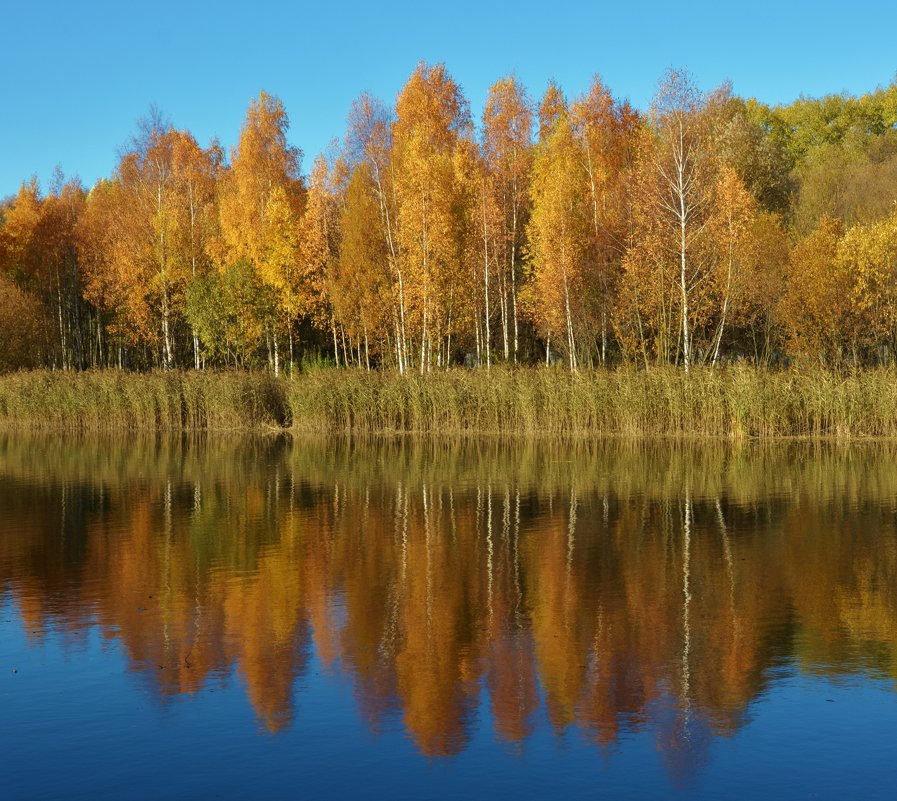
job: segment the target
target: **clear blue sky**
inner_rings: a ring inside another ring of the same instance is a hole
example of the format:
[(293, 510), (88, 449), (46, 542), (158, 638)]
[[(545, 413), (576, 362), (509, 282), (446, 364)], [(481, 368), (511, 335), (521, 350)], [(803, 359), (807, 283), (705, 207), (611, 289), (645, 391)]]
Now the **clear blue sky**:
[(890, 82), (897, 72), (897, 2), (758, 0), (747, 3), (705, 2), (569, 2), (562, 0), (503, 2), (338, 2), (157, 2), (11, 0), (0, 14), (0, 198), (15, 192), (21, 180), (35, 173), (44, 186), (56, 164), (90, 184), (113, 169), (117, 152), (153, 102), (179, 127), (189, 128), (203, 144), (216, 135), (227, 146), (234, 145), (248, 101), (262, 89), (282, 97), (292, 121), (291, 138), (305, 153), (304, 166), (342, 131), (350, 102), (363, 89), (390, 103), (418, 60), (443, 61), (464, 90), (477, 117), (490, 82), (513, 70), (537, 97), (553, 76), (571, 97), (584, 90), (598, 71), (616, 95), (646, 106), (665, 67), (687, 66), (707, 90), (729, 78), (737, 93), (773, 103), (844, 90), (859, 94)]

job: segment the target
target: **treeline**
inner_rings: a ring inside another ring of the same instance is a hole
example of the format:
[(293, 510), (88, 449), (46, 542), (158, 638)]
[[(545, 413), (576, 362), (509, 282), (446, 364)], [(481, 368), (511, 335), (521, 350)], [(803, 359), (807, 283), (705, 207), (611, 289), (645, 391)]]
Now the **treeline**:
[(34, 179), (0, 207), (0, 368), (153, 368), (269, 365), (275, 373), (304, 360), (422, 372), (455, 364), (563, 362), (574, 368), (610, 363), (713, 364), (745, 359), (765, 366), (803, 360), (827, 366), (892, 363), (897, 346), (897, 82), (859, 98), (839, 94), (775, 108), (735, 96), (727, 85), (705, 94), (682, 71), (665, 74), (651, 107), (642, 112), (615, 98), (597, 77), (586, 94), (570, 101), (553, 82), (536, 103), (514, 76), (493, 84), (477, 125), (460, 87), (441, 65), (420, 64), (389, 108), (365, 93), (352, 104), (346, 133), (303, 174), (300, 151), (288, 141), (289, 120), (281, 101), (262, 92), (250, 105), (237, 144), (229, 156), (216, 141), (206, 147), (153, 111), (123, 150), (113, 175), (89, 189), (59, 174), (43, 194)]

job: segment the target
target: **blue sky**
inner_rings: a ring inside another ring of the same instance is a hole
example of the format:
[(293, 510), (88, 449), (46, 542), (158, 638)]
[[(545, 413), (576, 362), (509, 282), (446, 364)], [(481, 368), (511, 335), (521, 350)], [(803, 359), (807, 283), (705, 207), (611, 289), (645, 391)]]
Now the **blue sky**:
[(464, 90), (477, 117), (490, 82), (513, 70), (536, 97), (553, 76), (571, 97), (585, 90), (593, 73), (600, 73), (613, 92), (642, 108), (649, 102), (661, 73), (671, 65), (687, 67), (707, 90), (729, 78), (739, 94), (775, 103), (842, 90), (858, 94), (890, 82), (897, 72), (897, 2), (857, 0), (850, 3), (758, 0), (750, 3), (704, 2), (569, 2), (562, 0), (503, 2), (316, 2), (194, 3), (163, 0), (148, 3), (9, 0), (0, 17), (0, 96), (5, 107), (0, 123), (0, 197), (14, 193), (21, 181), (34, 173), (45, 186), (56, 164), (90, 184), (113, 169), (117, 152), (153, 102), (179, 127), (189, 128), (203, 144), (216, 135), (227, 147), (234, 145), (248, 101), (263, 89), (282, 98), (291, 116), (291, 140), (304, 150), (306, 169), (331, 138), (341, 135), (351, 99), (366, 89), (390, 104), (417, 61), (444, 62)]

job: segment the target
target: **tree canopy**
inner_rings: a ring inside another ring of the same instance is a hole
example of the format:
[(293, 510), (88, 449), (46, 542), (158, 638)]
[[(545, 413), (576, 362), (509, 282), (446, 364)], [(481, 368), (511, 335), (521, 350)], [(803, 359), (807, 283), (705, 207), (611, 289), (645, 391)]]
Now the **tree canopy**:
[(281, 100), (263, 92), (250, 102), (236, 145), (229, 154), (215, 140), (204, 146), (152, 109), (120, 153), (113, 173), (89, 189), (59, 173), (44, 192), (32, 178), (0, 205), (0, 291), (5, 301), (0, 370), (35, 366), (153, 368), (269, 365), (276, 372), (305, 360), (421, 372), (457, 364), (564, 362), (571, 368), (625, 362), (717, 365), (744, 358), (763, 365), (810, 361), (833, 365), (890, 363), (897, 353), (897, 82), (860, 97), (838, 94), (776, 106), (737, 96), (729, 85), (703, 91), (685, 71), (671, 70), (660, 79), (654, 102), (643, 112), (614, 96), (598, 75), (582, 95), (570, 98), (552, 81), (537, 102), (513, 74), (491, 85), (479, 120), (445, 65), (420, 63), (389, 106), (364, 93), (352, 104), (344, 136), (303, 170), (302, 151), (291, 142), (290, 119)]

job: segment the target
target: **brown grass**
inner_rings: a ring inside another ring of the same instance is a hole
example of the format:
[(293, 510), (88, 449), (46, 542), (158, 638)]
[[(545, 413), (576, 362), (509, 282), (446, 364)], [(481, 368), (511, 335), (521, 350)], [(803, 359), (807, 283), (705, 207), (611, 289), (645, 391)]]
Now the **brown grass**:
[(558, 436), (708, 436), (734, 439), (780, 437), (897, 438), (897, 370), (881, 368), (843, 374), (827, 371), (771, 371), (739, 366), (721, 369), (694, 369), (688, 376), (676, 368), (595, 370), (573, 374), (558, 368), (494, 368), (490, 371), (454, 369), (421, 376), (358, 370), (313, 370), (288, 380), (265, 373), (225, 372), (179, 372), (139, 374), (110, 371), (71, 373), (36, 371), (0, 376), (0, 425), (38, 429), (188, 431), (284, 429), (330, 433), (516, 434)]

